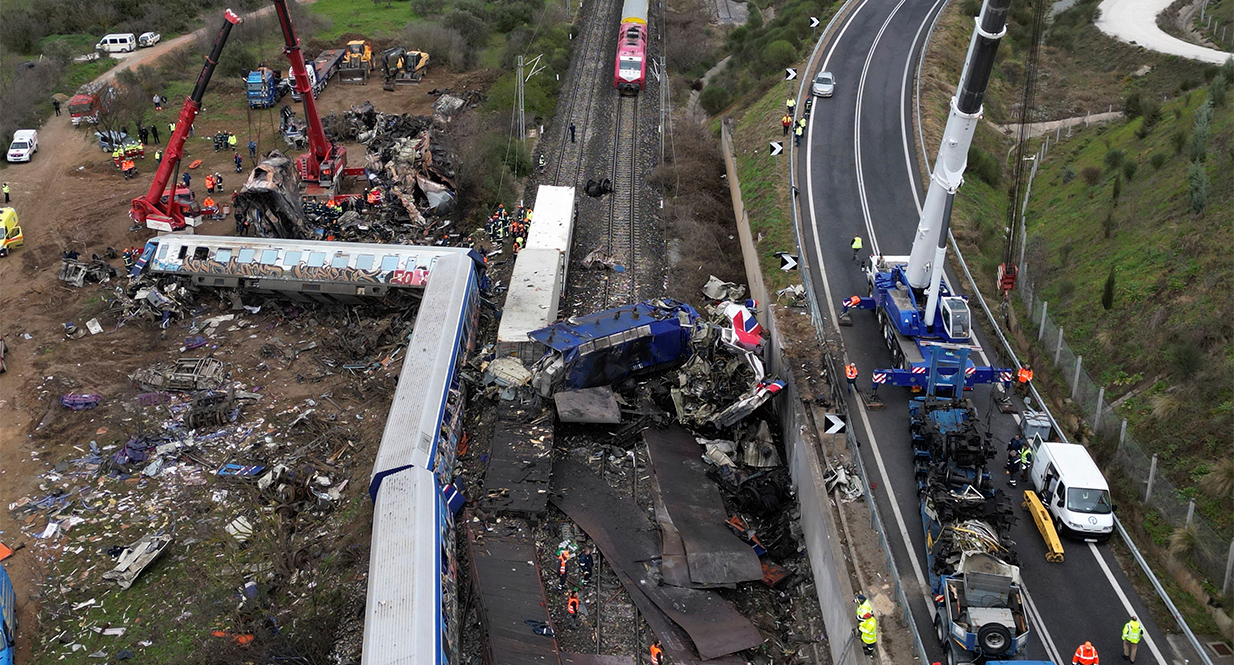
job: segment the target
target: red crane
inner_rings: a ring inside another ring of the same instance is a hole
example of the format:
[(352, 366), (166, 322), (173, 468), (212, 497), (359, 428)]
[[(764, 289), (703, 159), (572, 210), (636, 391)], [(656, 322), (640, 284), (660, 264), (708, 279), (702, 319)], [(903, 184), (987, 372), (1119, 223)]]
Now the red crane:
[[(224, 14), (225, 20), (216, 38), (211, 52), (207, 58), (191, 95), (187, 98), (177, 119), (176, 126), (148, 191), (144, 196), (132, 200), (130, 215), (135, 222), (157, 230), (172, 232), (184, 229), (186, 225), (186, 211), (191, 217), (198, 208), (189, 187), (177, 187), (172, 180), (176, 178), (184, 147), (190, 130), (201, 107), (201, 102), (233, 25), (239, 22), (240, 18), (229, 9)], [(168, 195), (167, 190), (170, 181), (173, 186), (175, 195)]]
[(300, 179), (311, 187), (314, 183), (333, 194), (346, 166), (346, 149), (327, 140), (315, 102), (312, 84), (307, 74), (305, 60), (288, 11), (286, 0), (273, 0), (285, 41), (284, 51), (289, 59), (295, 82), (295, 89), (301, 95), (308, 124), (308, 135), (309, 151), (297, 157), (296, 166)]

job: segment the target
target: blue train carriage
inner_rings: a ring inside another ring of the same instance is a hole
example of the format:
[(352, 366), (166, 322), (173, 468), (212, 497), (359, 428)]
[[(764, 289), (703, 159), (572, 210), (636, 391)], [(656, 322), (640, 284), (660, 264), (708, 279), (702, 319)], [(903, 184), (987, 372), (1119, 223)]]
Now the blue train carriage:
[(421, 468), (409, 468), (385, 478), (375, 502), (369, 576), (363, 633), (362, 665), (451, 665), (457, 661), (459, 648), (457, 563), (455, 557), (455, 525), (453, 513), (433, 474)]
[(16, 648), (15, 644), (17, 625), (16, 595), (6, 570), (0, 565), (0, 665), (14, 665)]
[(414, 246), (387, 244), (188, 235), (166, 235), (149, 240), (130, 273), (135, 276), (143, 272), (187, 278), (193, 285), (224, 288), (244, 287), (253, 290), (291, 294), (338, 296), (382, 296), (394, 289), (424, 289), (439, 259), (446, 256), (479, 256), (467, 248)]

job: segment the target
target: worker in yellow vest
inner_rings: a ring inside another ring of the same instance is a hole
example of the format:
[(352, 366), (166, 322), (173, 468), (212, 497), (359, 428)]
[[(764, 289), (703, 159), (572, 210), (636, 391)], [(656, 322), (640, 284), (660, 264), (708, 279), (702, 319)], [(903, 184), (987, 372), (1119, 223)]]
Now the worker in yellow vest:
[(872, 614), (861, 621), (859, 625), (859, 632), (863, 647), (864, 653), (868, 655), (874, 655), (875, 647), (877, 640), (877, 618)]
[(851, 258), (857, 262), (859, 253), (863, 246), (863, 242), (861, 237), (859, 235), (855, 235), (851, 243), (851, 248), (853, 253)]
[(1143, 629), (1137, 617), (1133, 615), (1127, 624), (1123, 627), (1122, 634), (1124, 657), (1133, 663), (1135, 662), (1138, 645), (1143, 635)]

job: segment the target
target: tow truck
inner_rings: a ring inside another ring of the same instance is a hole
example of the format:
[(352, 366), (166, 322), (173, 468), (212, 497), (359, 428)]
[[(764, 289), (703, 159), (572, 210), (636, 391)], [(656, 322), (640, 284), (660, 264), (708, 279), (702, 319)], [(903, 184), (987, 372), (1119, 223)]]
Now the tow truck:
[[(213, 74), (232, 27), (240, 21), (239, 17), (229, 9), (224, 12), (224, 20), (191, 94), (185, 101), (176, 122), (176, 128), (169, 140), (161, 161), (148, 191), (144, 196), (133, 199), (131, 203), (130, 216), (136, 224), (167, 233), (182, 231), (188, 226), (197, 226), (201, 220), (201, 210), (190, 188), (178, 184), (179, 167), (189, 132), (200, 109), (203, 96)], [(173, 192), (169, 195), (167, 191), (170, 182)]]

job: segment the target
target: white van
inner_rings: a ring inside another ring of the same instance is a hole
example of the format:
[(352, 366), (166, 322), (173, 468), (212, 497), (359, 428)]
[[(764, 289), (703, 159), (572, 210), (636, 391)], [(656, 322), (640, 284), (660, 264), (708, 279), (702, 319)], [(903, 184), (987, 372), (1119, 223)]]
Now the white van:
[(136, 50), (138, 42), (136, 36), (132, 33), (115, 33), (104, 36), (96, 46), (96, 50), (101, 52), (112, 53), (131, 52)]
[(1042, 442), (1037, 436), (1031, 443), (1034, 452), (1031, 473), (1033, 487), (1053, 518), (1058, 531), (1091, 542), (1099, 542), (1109, 539), (1113, 531), (1113, 506), (1107, 481), (1083, 445), (1054, 442)]
[(38, 151), (38, 135), (36, 130), (17, 130), (14, 134), (13, 140), (7, 152), (7, 161), (12, 162), (30, 162), (33, 154)]

